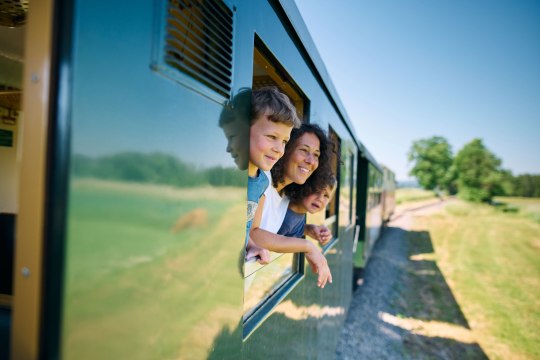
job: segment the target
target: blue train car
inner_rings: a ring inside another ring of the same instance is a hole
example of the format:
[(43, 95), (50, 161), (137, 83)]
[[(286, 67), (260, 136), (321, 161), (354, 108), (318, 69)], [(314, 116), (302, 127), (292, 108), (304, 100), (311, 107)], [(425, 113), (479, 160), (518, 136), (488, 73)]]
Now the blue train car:
[[(0, 6), (0, 106), (3, 114), (0, 129), (2, 264), (0, 279), (0, 359), (201, 359), (332, 358), (352, 293), (353, 268), (364, 264), (382, 226), (381, 193), (381, 168), (357, 136), (293, 1), (263, 0), (182, 0), (128, 1), (78, 0), (3, 1)], [(244, 261), (247, 173), (238, 169), (219, 123), (220, 115), (241, 91), (269, 85), (276, 86), (290, 97), (303, 121), (323, 126), (338, 146), (339, 155), (332, 160), (339, 184), (335, 197), (324, 212), (309, 216), (308, 222), (324, 223), (333, 230), (334, 238), (323, 248), (335, 281), (320, 290), (302, 254), (273, 254), (268, 266)]]

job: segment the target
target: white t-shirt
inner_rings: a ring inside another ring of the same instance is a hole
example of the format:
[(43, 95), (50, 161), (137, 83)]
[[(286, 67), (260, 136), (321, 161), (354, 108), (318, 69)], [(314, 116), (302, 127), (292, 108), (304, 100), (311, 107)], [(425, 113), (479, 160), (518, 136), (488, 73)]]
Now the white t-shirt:
[(260, 226), (260, 228), (269, 231), (273, 233), (277, 233), (281, 226), (285, 217), (289, 203), (289, 199), (285, 194), (282, 198), (274, 187), (273, 188), (272, 177), (270, 171), (265, 171), (265, 173), (268, 177), (270, 184), (264, 193), (265, 198)]

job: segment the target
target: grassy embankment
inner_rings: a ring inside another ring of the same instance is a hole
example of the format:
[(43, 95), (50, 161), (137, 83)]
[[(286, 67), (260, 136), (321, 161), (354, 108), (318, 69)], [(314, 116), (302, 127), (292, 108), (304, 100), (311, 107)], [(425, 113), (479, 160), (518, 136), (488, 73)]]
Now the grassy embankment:
[(415, 202), (425, 200), (432, 199), (436, 197), (435, 193), (433, 191), (425, 190), (417, 188), (401, 188), (396, 190), (396, 204), (401, 204), (411, 202)]
[[(479, 204), (472, 204), (459, 201), (448, 205), (444, 211), (433, 215), (415, 218), (413, 231), (409, 233), (409, 244), (411, 260), (408, 266), (408, 286), (405, 297), (408, 308), (408, 316), (427, 320), (434, 319), (450, 325), (450, 332), (465, 334), (452, 344), (459, 355), (484, 353), (492, 359), (540, 359), (540, 237), (540, 199), (497, 198), (508, 205), (505, 209), (516, 207), (519, 211), (503, 211), (505, 207), (496, 207)], [(430, 267), (429, 274), (424, 270), (418, 271), (420, 262), (424, 268)], [(453, 337), (436, 334), (437, 340)], [(482, 349), (471, 350), (477, 343)], [(427, 344), (423, 339), (420, 349)], [(449, 349), (447, 340), (445, 351)], [(412, 352), (419, 350), (413, 346)]]

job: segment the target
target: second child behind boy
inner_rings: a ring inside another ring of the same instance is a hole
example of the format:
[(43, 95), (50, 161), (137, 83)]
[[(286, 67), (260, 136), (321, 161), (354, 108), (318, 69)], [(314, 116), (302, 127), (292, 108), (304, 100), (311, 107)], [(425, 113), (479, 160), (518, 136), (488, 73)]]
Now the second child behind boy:
[(259, 263), (269, 263), (269, 251), (256, 246), (249, 238), (250, 229), (256, 214), (260, 219), (262, 206), (258, 206), (264, 201), (264, 193), (269, 184), (269, 180), (263, 171), (269, 171), (284, 154), (285, 146), (289, 139), (292, 127), (299, 127), (301, 123), (296, 114), (296, 109), (287, 96), (279, 91), (274, 87), (265, 87), (252, 92), (252, 106), (250, 126), (248, 174), (248, 200), (247, 223), (247, 258), (259, 256)]
[(325, 245), (331, 240), (332, 235), (329, 229), (323, 225), (306, 224), (306, 214), (309, 213), (313, 214), (324, 210), (333, 196), (337, 186), (337, 182), (335, 177), (332, 173), (314, 175), (307, 180), (303, 185), (292, 184), (285, 188), (285, 193), (290, 197), (290, 203), (285, 218), (281, 227), (278, 231), (278, 234), (290, 237), (300, 237), (307, 235), (318, 241), (320, 245)]

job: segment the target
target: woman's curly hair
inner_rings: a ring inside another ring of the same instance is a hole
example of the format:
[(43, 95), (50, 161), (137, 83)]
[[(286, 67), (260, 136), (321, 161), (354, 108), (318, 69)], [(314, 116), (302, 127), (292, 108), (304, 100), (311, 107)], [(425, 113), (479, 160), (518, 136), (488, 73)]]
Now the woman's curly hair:
[[(314, 176), (317, 180), (319, 176), (318, 174), (321, 174), (323, 178), (332, 172), (331, 160), (333, 156), (337, 157), (339, 163), (339, 155), (337, 151), (336, 146), (321, 127), (315, 124), (311, 124), (303, 123), (300, 128), (296, 128), (292, 130), (290, 139), (285, 148), (285, 155), (275, 164), (271, 170), (273, 185), (276, 188), (280, 183), (284, 183), (286, 165), (295, 149), (299, 138), (307, 133), (314, 134), (319, 139), (320, 145), (320, 149), (319, 164), (316, 170), (311, 174), (310, 178)], [(294, 191), (295, 185), (288, 189), (293, 183), (284, 188), (286, 194), (290, 196), (289, 192)]]

